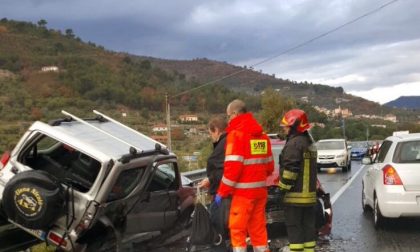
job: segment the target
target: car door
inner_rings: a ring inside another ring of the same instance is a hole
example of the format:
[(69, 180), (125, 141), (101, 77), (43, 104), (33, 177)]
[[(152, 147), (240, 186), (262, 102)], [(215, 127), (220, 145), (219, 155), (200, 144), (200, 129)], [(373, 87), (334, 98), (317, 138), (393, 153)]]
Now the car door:
[(156, 231), (163, 231), (173, 226), (179, 215), (179, 207), (180, 201), (178, 195), (178, 191), (180, 187), (180, 180), (178, 168), (175, 162), (170, 162), (164, 161), (155, 165), (151, 180), (140, 200), (135, 205), (132, 212), (127, 216), (126, 229), (126, 233), (136, 233)]
[(373, 207), (373, 197), (376, 183), (381, 182), (383, 179), (383, 174), (382, 169), (384, 166), (384, 161), (391, 147), (393, 142), (388, 140), (385, 140), (373, 164), (368, 168), (368, 172), (369, 182), (365, 185), (368, 192), (370, 192), (366, 196), (367, 199), (371, 204)]

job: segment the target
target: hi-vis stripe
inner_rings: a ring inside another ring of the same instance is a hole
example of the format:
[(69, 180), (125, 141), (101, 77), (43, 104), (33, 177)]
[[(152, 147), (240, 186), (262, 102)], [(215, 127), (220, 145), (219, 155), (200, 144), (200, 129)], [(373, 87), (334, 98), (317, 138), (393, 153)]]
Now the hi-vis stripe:
[(244, 189), (247, 188), (256, 188), (265, 187), (266, 185), (265, 179), (264, 181), (248, 182), (243, 182), (239, 183), (231, 180), (223, 176), (222, 178), (222, 182), (227, 185), (236, 188)]
[(228, 155), (225, 157), (225, 161), (236, 161), (241, 162), (245, 165), (263, 164), (267, 164), (273, 161), (273, 157), (272, 156), (264, 158), (254, 158), (244, 159), (244, 157), (240, 155)]

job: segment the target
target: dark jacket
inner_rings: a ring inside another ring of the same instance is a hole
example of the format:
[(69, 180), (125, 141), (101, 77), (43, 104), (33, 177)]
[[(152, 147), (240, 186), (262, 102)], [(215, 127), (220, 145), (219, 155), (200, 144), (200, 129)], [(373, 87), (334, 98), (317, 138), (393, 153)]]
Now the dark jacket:
[(208, 158), (206, 170), (208, 179), (209, 179), (210, 185), (209, 192), (212, 196), (216, 194), (221, 180), (223, 175), (224, 162), (225, 158), (225, 149), (226, 137), (226, 133), (223, 133), (220, 137), (218, 141), (214, 143), (213, 144), (214, 149), (209, 158)]
[(279, 186), (281, 190), (286, 191), (284, 202), (286, 205), (305, 206), (311, 206), (316, 204), (317, 163), (317, 154), (315, 146), (314, 146), (310, 137), (307, 132), (302, 134), (296, 133), (288, 136), (288, 138), (284, 148), (280, 156), (280, 179)]

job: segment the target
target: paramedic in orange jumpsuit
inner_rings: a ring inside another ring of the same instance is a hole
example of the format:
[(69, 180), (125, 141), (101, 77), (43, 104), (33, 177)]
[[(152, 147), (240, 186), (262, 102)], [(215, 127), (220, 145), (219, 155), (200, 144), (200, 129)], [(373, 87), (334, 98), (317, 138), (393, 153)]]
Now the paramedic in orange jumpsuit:
[(216, 203), (222, 201), (220, 200), (232, 194), (232, 200), (229, 219), (229, 227), (233, 252), (247, 252), (247, 247), (246, 240), (247, 234), (250, 237), (254, 252), (264, 252), (269, 251), (268, 246), (265, 215), (265, 208), (267, 199), (266, 178), (273, 172), (274, 166), (270, 142), (268, 137), (250, 112), (248, 113), (244, 102), (240, 100), (234, 100), (227, 106), (227, 114), (229, 118), (229, 123), (227, 129), (226, 149), (225, 154), (224, 173), (215, 199)]

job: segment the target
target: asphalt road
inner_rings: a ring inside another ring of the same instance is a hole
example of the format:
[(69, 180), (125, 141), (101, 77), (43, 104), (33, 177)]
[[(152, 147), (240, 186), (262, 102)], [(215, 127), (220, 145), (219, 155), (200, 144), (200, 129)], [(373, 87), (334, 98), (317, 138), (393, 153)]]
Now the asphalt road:
[[(352, 171), (347, 174), (337, 170), (335, 173), (331, 171), (322, 171), (319, 177), (325, 187), (333, 196), (338, 192), (340, 185), (344, 185), (349, 181), (354, 178), (352, 182), (336, 200), (333, 204), (333, 211), (334, 213), (332, 234), (328, 243), (321, 245), (320, 247), (322, 251), (353, 251), (376, 251), (380, 252), (409, 251), (420, 251), (419, 238), (420, 240), (420, 219), (398, 219), (392, 221), (382, 229), (376, 230), (373, 225), (373, 216), (372, 211), (363, 212), (361, 205), (362, 181), (362, 177), (365, 171), (358, 172), (362, 168), (359, 161), (353, 161), (352, 166)], [(355, 177), (356, 172), (359, 175)]]

